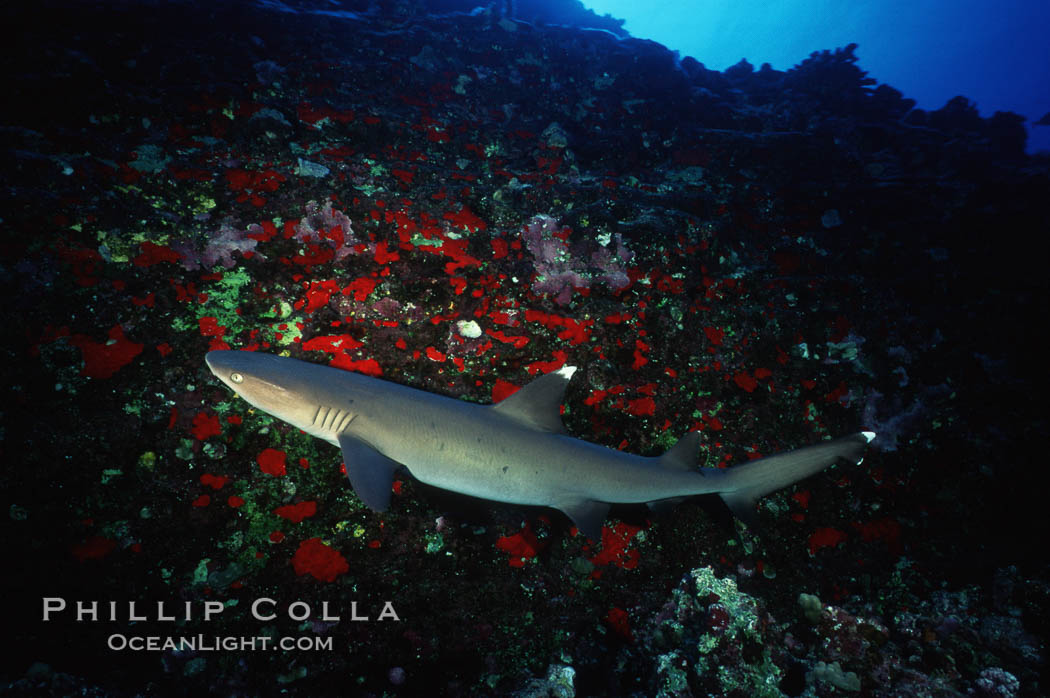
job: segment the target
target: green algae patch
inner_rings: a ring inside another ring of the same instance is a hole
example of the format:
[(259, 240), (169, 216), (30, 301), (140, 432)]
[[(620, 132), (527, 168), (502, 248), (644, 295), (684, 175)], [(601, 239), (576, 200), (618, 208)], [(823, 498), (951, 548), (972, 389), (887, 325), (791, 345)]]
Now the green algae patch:
[(197, 306), (197, 319), (204, 317), (215, 317), (218, 325), (226, 327), (229, 334), (236, 334), (251, 327), (250, 323), (237, 311), (242, 300), (242, 290), (252, 282), (250, 274), (243, 267), (222, 273), (222, 278), (208, 285), (207, 290), (208, 297), (206, 302)]

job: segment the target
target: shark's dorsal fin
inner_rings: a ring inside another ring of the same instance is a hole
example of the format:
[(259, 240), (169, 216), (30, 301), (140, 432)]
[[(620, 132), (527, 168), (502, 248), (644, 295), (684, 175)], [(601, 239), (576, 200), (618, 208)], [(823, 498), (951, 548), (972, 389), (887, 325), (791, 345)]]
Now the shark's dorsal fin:
[(558, 370), (544, 375), (528, 384), (492, 407), (497, 412), (523, 425), (543, 431), (557, 433), (566, 433), (561, 419), (560, 410), (566, 387), (577, 367), (566, 366)]
[(338, 439), (349, 480), (359, 498), (370, 508), (376, 511), (385, 511), (389, 505), (394, 475), (401, 465), (375, 450), (371, 445), (346, 434), (341, 434)]

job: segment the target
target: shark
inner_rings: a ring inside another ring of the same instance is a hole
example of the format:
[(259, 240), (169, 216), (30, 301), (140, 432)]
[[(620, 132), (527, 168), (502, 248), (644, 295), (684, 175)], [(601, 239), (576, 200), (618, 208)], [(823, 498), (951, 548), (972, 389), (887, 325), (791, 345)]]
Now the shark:
[(602, 526), (612, 504), (644, 503), (654, 507), (696, 495), (715, 494), (748, 526), (757, 526), (756, 500), (818, 472), (839, 461), (860, 464), (874, 432), (864, 431), (722, 469), (697, 466), (700, 433), (690, 431), (661, 456), (640, 456), (572, 437), (563, 426), (560, 408), (575, 367), (567, 366), (543, 375), (497, 403), (486, 405), (445, 396), (345, 370), (263, 352), (220, 350), (206, 353), (207, 368), (223, 383), (253, 406), (339, 448), (351, 486), (364, 504), (379, 513), (389, 508), (394, 477), (403, 469), (423, 483), (459, 493), (510, 504), (544, 506), (562, 511), (585, 536), (600, 542)]

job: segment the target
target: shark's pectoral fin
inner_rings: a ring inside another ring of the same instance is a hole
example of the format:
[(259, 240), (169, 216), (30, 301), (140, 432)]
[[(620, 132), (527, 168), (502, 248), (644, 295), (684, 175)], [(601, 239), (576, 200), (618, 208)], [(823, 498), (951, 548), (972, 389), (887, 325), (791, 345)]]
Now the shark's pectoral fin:
[(394, 476), (400, 465), (377, 451), (367, 443), (346, 435), (341, 435), (338, 439), (349, 480), (359, 498), (370, 508), (376, 511), (384, 511), (388, 508)]
[(556, 507), (568, 516), (583, 534), (594, 541), (601, 542), (602, 526), (610, 508), (608, 503), (591, 500), (580, 499), (568, 502), (558, 503)]

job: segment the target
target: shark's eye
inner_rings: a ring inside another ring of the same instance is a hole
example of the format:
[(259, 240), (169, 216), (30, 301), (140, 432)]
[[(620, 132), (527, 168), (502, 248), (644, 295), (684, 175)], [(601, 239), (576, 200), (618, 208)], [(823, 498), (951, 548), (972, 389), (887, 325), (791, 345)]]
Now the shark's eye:
[(230, 380), (235, 383), (241, 384), (244, 379), (242, 374), (234, 372), (230, 376)]

